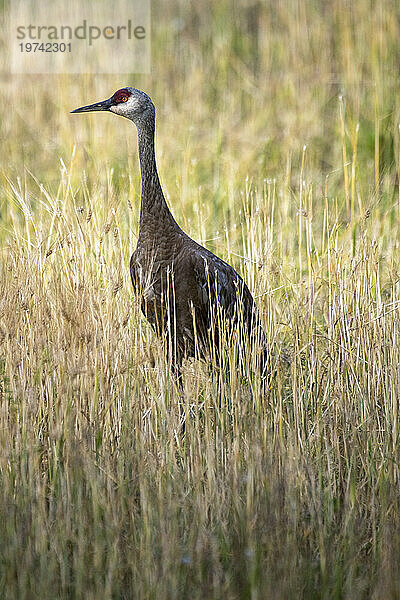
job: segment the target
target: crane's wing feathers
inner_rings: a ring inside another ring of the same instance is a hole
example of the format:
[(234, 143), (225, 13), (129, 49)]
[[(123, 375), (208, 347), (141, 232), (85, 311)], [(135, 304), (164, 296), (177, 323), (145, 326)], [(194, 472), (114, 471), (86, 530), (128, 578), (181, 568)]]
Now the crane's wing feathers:
[(242, 279), (232, 267), (211, 253), (201, 252), (193, 256), (194, 261), (193, 268), (197, 286), (198, 298), (204, 312), (208, 327), (216, 311), (220, 311), (223, 316), (230, 320), (238, 320), (241, 316), (246, 326), (251, 330), (254, 323), (255, 311), (254, 301), (248, 288)]
[[(231, 266), (206, 250), (206, 252), (199, 252), (193, 255), (193, 269), (195, 276), (200, 309), (197, 321), (201, 326), (203, 339), (211, 339), (218, 347), (221, 339), (218, 323), (220, 322), (219, 315), (231, 323), (227, 330), (229, 336), (233, 331), (232, 325), (242, 331), (243, 324), (249, 340), (261, 349), (260, 363), (262, 374), (267, 372), (270, 359), (266, 336), (260, 321), (256, 305), (249, 289), (244, 281)], [(210, 331), (214, 332), (210, 338)]]

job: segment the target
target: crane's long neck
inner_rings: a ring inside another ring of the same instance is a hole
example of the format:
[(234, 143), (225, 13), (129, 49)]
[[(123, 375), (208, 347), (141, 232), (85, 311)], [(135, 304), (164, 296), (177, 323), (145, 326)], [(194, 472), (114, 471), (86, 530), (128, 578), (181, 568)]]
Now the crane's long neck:
[(142, 182), (141, 205), (139, 227), (139, 235), (148, 234), (156, 235), (161, 232), (179, 230), (179, 228), (168, 207), (161, 187), (158, 175), (156, 163), (154, 142), (155, 124), (154, 119), (138, 125), (138, 133), (139, 155)]

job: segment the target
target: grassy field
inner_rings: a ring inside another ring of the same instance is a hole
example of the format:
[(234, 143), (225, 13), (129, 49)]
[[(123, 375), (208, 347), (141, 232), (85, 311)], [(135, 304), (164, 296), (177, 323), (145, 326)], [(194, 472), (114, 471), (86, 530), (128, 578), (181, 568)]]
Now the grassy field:
[[(338, 598), (383, 600), (400, 598), (399, 398), (400, 394), (400, 190), (399, 122), (400, 6), (393, 0), (228, 1), (188, 3), (170, 0), (152, 2), (152, 73), (139, 76), (1, 76), (0, 265), (0, 596), (6, 599), (259, 599)], [(184, 401), (189, 420), (185, 438), (179, 436), (178, 394), (172, 383), (162, 346), (142, 317), (129, 280), (129, 258), (136, 244), (140, 189), (135, 127), (112, 115), (69, 115), (71, 109), (106, 97), (127, 84), (149, 92), (157, 108), (157, 155), (161, 180), (176, 219), (189, 234), (235, 266), (254, 293), (272, 348), (288, 348), (292, 357), (290, 368), (279, 362), (269, 390), (262, 394), (251, 378), (232, 371), (229, 383), (216, 370), (196, 361), (186, 363)]]

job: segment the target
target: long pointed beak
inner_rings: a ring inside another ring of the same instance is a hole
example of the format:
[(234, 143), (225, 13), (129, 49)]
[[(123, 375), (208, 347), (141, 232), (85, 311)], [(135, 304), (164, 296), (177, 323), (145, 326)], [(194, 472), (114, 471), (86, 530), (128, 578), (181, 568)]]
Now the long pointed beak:
[(84, 106), (71, 111), (71, 113), (93, 112), (94, 111), (105, 111), (109, 110), (112, 105), (112, 101), (110, 97), (109, 99), (90, 105)]

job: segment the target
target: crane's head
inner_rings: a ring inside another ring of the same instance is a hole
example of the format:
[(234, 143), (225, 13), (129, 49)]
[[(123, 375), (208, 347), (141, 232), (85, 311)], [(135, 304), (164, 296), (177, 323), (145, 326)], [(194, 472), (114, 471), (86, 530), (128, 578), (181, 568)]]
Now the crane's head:
[(137, 126), (145, 122), (149, 119), (154, 119), (155, 111), (154, 106), (149, 96), (142, 91), (131, 87), (126, 87), (115, 92), (109, 99), (86, 106), (80, 107), (70, 112), (77, 113), (99, 111), (108, 111), (127, 118), (133, 121)]

